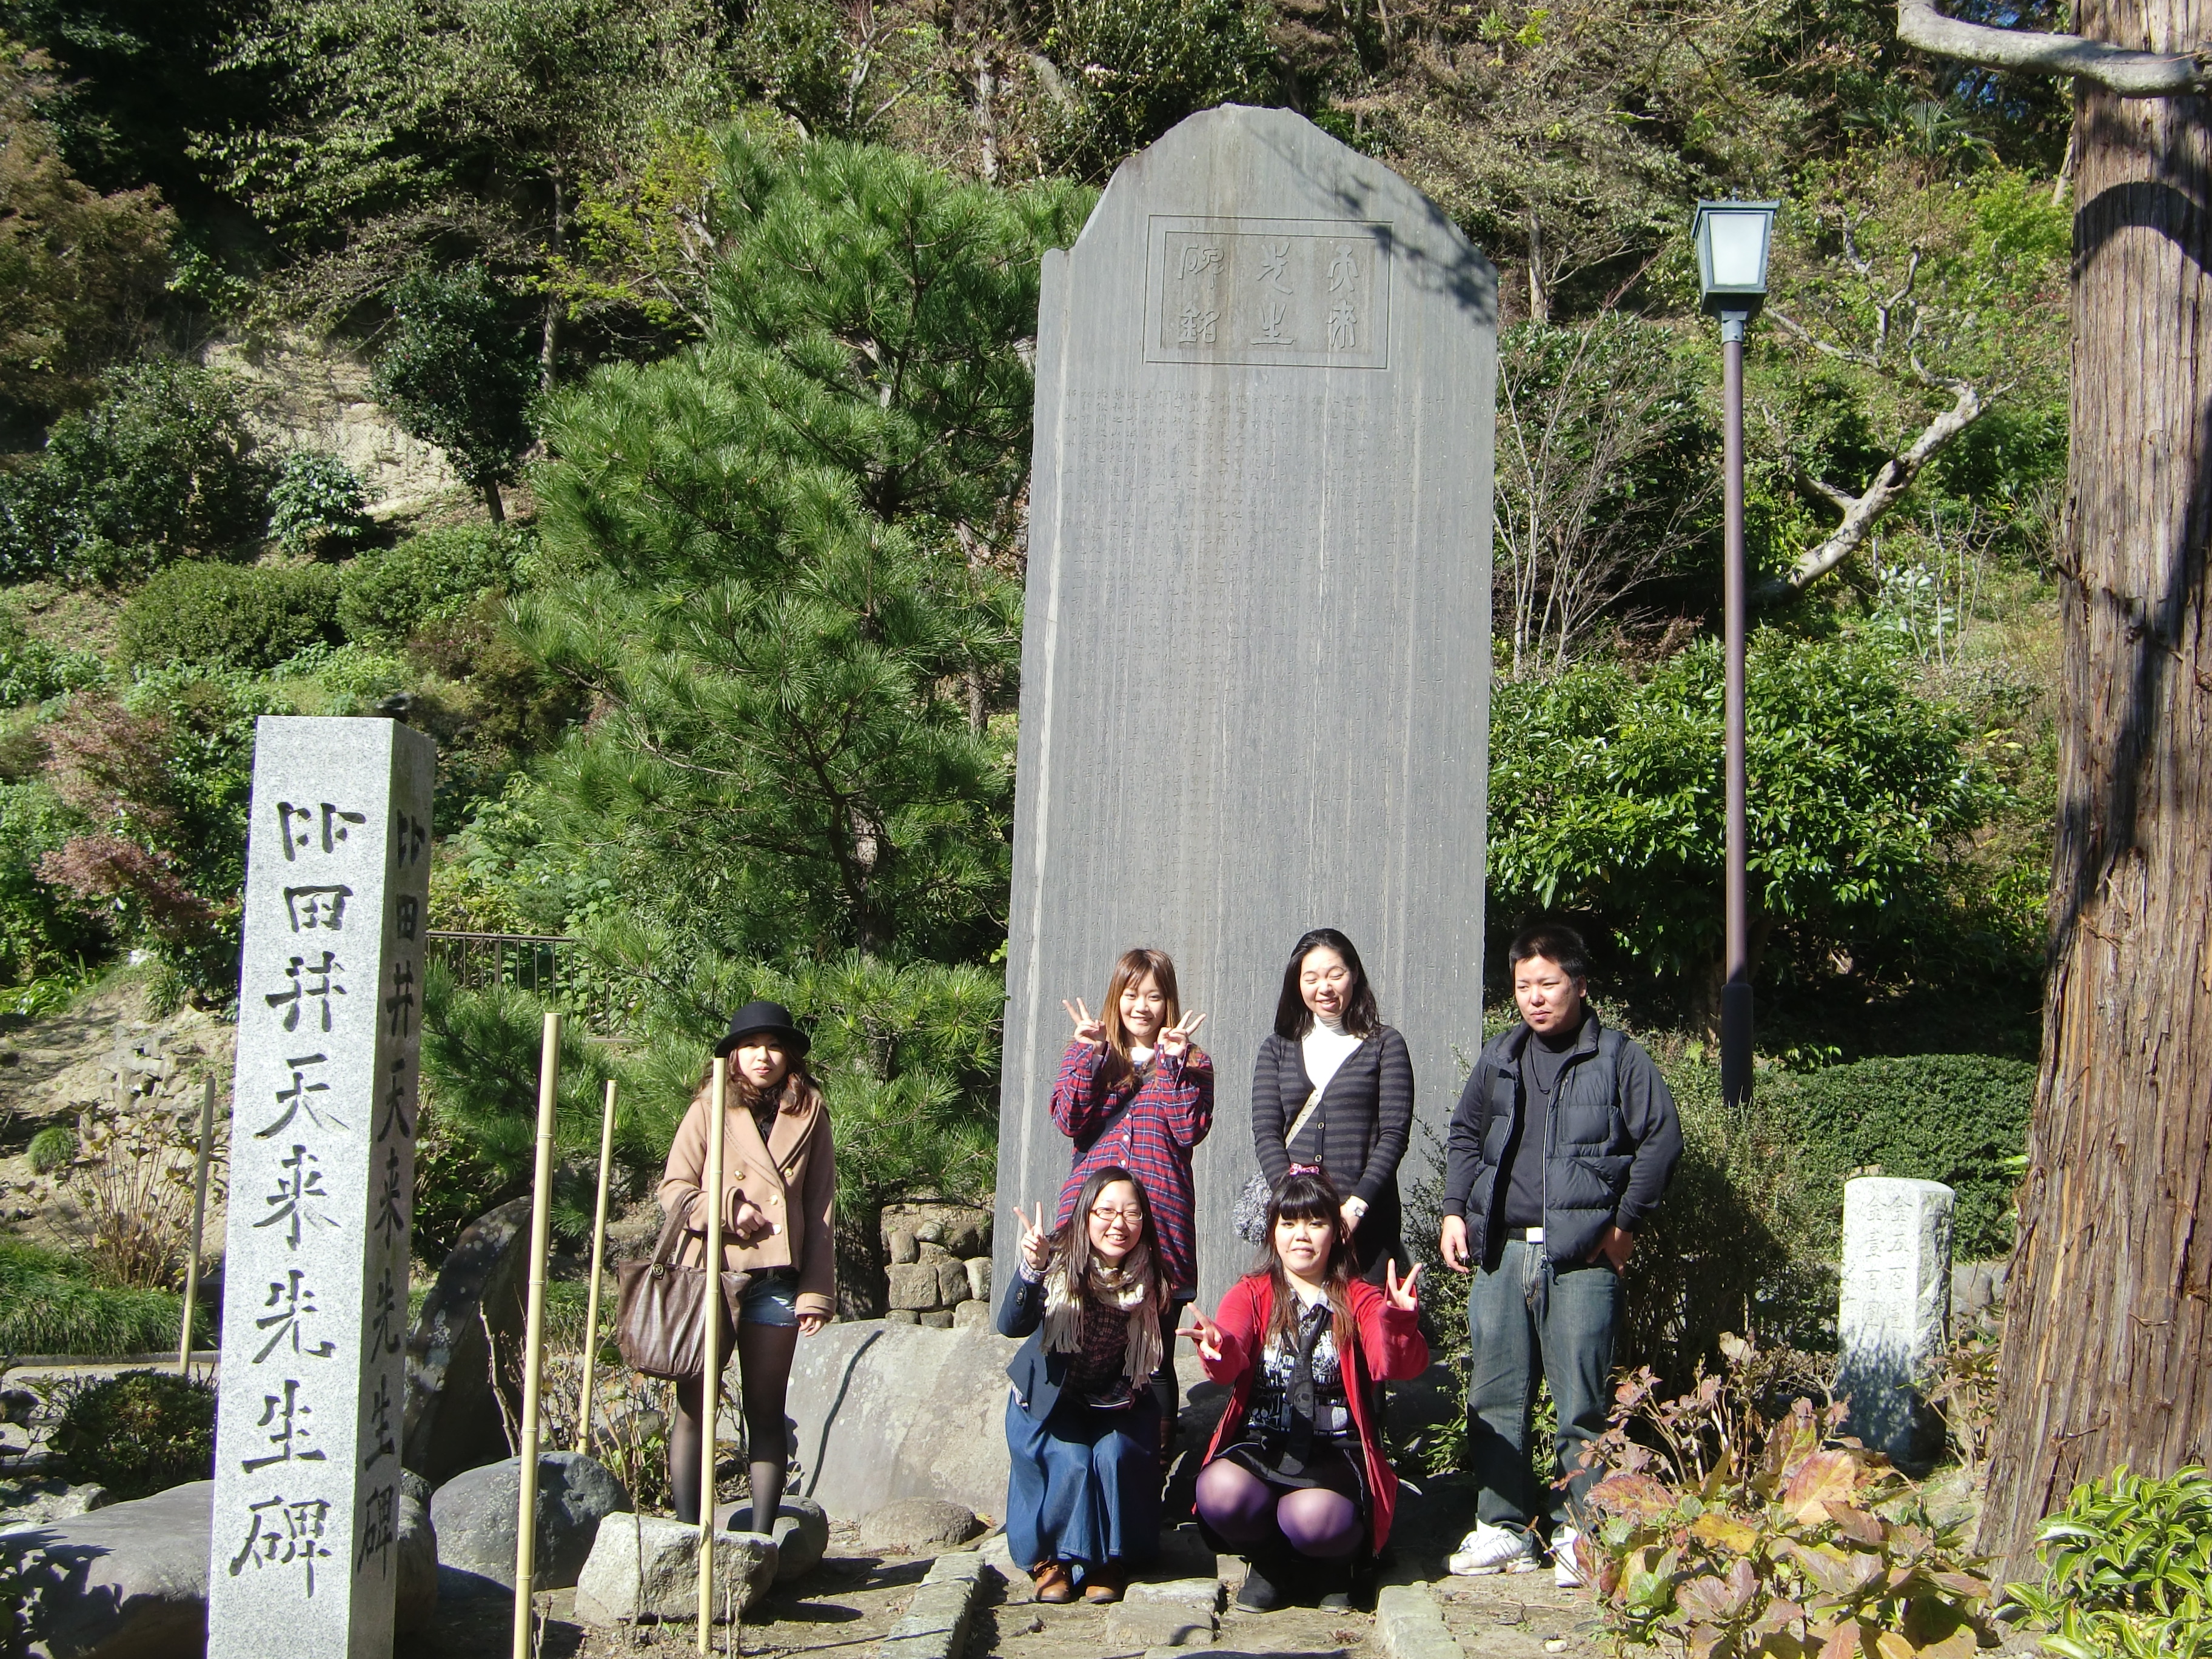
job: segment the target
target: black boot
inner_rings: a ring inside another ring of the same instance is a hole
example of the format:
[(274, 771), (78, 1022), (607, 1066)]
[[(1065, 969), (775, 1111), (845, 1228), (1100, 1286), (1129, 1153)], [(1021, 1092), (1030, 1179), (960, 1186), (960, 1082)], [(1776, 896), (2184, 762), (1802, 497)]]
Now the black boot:
[(1237, 1605), (1247, 1610), (1263, 1613), (1276, 1610), (1289, 1604), (1291, 1596), (1286, 1586), (1291, 1580), (1290, 1558), (1279, 1551), (1248, 1556), (1248, 1570), (1245, 1580), (1237, 1596)]
[(1352, 1607), (1353, 1579), (1352, 1565), (1349, 1561), (1313, 1563), (1310, 1580), (1320, 1590), (1316, 1605), (1322, 1610), (1347, 1611)]

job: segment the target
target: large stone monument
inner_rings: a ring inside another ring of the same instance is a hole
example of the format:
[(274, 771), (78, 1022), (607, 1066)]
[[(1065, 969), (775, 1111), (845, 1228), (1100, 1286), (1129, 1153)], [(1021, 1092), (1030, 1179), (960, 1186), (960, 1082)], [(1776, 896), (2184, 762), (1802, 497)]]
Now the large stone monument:
[(1850, 1397), (1850, 1433), (1908, 1469), (1929, 1464), (1942, 1448), (1942, 1428), (1919, 1397), (1916, 1385), (1923, 1366), (1946, 1342), (1949, 1314), (1951, 1236), (1955, 1194), (1946, 1184), (1927, 1180), (1868, 1176), (1845, 1182), (1838, 1317), (1840, 1361), (1837, 1393)]
[[(1255, 1169), (1249, 1124), (1249, 1079), (1291, 945), (1310, 926), (1338, 926), (1359, 946), (1388, 1019), (1412, 1046), (1421, 1123), (1441, 1131), (1460, 1085), (1457, 1059), (1480, 1047), (1496, 272), (1440, 210), (1395, 174), (1289, 112), (1226, 106), (1191, 118), (1119, 169), (1072, 251), (1045, 255), (1041, 305), (998, 1184), (1000, 1204), (1056, 1198), (1071, 1150), (1048, 1118), (1049, 1088), (1071, 1030), (1061, 999), (1097, 999), (1121, 950), (1152, 945), (1175, 957), (1185, 1006), (1210, 1014), (1199, 1041), (1218, 1063), (1217, 1123), (1197, 1158), (1202, 1292), (1210, 1301), (1246, 1262), (1228, 1224), (1236, 1193)], [(997, 1283), (1011, 1271), (1016, 1231), (997, 1228)], [(1417, 1130), (1404, 1176), (1428, 1167), (1435, 1146)]]
[(210, 1659), (387, 1658), (392, 1651), (401, 1466), (399, 1443), (413, 1184), (420, 1009), (434, 750), (428, 738), (390, 720), (263, 718), (258, 726), (248, 844), (209, 1596)]

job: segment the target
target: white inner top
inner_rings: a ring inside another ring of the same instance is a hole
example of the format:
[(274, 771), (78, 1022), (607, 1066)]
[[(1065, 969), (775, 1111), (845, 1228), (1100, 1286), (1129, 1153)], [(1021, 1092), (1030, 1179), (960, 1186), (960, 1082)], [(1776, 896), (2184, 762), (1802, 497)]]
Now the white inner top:
[(1346, 1059), (1360, 1047), (1363, 1038), (1346, 1032), (1341, 1022), (1316, 1013), (1313, 1027), (1301, 1042), (1304, 1066), (1316, 1091), (1324, 1091)]
[(1148, 1063), (1153, 1056), (1155, 1050), (1152, 1046), (1131, 1046), (1127, 1052), (1129, 1060), (1133, 1066), (1140, 1068)]

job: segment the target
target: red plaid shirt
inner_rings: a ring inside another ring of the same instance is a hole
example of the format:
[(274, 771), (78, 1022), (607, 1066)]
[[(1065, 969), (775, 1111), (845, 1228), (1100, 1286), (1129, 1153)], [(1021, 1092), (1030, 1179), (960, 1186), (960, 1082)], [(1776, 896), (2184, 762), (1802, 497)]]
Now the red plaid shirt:
[(1139, 1086), (1134, 1076), (1109, 1089), (1103, 1084), (1105, 1048), (1073, 1041), (1063, 1058), (1050, 1101), (1054, 1121), (1075, 1144), (1078, 1154), (1060, 1199), (1056, 1225), (1066, 1224), (1084, 1182), (1097, 1168), (1118, 1166), (1130, 1170), (1142, 1187), (1158, 1234), (1164, 1274), (1172, 1292), (1194, 1294), (1196, 1281), (1192, 1151), (1210, 1132), (1213, 1111), (1213, 1074), (1210, 1060), (1194, 1046), (1182, 1056), (1158, 1052)]

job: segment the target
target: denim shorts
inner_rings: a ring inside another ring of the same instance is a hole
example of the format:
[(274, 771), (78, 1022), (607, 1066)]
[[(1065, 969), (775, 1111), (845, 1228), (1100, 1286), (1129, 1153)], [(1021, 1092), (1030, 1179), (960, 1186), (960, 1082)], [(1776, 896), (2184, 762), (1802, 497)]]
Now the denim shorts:
[(775, 1327), (795, 1327), (798, 1323), (796, 1273), (787, 1269), (772, 1269), (754, 1273), (740, 1300), (738, 1322)]

